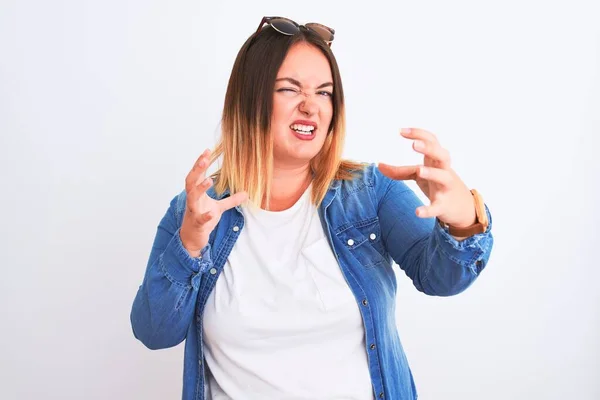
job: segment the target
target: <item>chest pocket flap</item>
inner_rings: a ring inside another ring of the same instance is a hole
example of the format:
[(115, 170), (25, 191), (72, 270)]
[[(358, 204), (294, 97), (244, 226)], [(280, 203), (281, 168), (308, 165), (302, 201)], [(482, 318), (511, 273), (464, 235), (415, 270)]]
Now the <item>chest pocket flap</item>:
[(386, 253), (381, 236), (381, 229), (377, 217), (373, 217), (364, 220), (345, 224), (337, 229), (336, 235), (355, 258), (364, 266), (368, 268), (377, 266), (387, 262), (385, 255)]

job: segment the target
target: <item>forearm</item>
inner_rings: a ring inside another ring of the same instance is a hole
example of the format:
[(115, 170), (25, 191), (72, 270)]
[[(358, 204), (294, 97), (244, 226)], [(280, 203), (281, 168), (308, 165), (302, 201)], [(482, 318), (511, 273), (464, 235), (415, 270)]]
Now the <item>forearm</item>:
[(185, 338), (189, 325), (193, 319), (196, 301), (203, 271), (209, 269), (212, 264), (209, 245), (203, 248), (201, 258), (192, 258), (182, 246), (178, 230), (164, 250), (153, 249), (143, 282), (139, 288), (132, 306), (131, 315), (131, 322), (134, 335), (149, 348), (156, 349), (171, 347), (181, 343)]
[(381, 185), (382, 190), (378, 213), (383, 239), (387, 250), (393, 259), (413, 282), (418, 290), (431, 295), (447, 296), (459, 293), (473, 282), (487, 263), (493, 243), (491, 232), (492, 223), (489, 211), (486, 206), (489, 224), (486, 232), (466, 238), (454, 238), (438, 224), (435, 218), (420, 218), (415, 215), (415, 210), (424, 204), (403, 182), (389, 180), (387, 185)]
[[(446, 296), (457, 294), (463, 291), (476, 279), (487, 264), (493, 245), (493, 237), (491, 231), (491, 226), (483, 233), (464, 238), (458, 238), (451, 235), (436, 222), (424, 255), (421, 261), (423, 270), (421, 286), (427, 294)], [(488, 219), (491, 219), (487, 207)]]

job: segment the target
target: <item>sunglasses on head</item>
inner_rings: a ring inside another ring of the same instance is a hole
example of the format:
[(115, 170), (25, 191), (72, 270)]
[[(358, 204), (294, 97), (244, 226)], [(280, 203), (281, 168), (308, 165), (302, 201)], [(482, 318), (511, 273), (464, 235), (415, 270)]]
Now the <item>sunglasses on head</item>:
[[(282, 17), (264, 17), (261, 22), (257, 30), (258, 33), (266, 22), (268, 24), (274, 29), (280, 33), (286, 35), (292, 35), (297, 34), (300, 30), (301, 25), (290, 19)], [(316, 33), (330, 46), (334, 38), (335, 30), (333, 29), (318, 23), (307, 23), (302, 26)]]

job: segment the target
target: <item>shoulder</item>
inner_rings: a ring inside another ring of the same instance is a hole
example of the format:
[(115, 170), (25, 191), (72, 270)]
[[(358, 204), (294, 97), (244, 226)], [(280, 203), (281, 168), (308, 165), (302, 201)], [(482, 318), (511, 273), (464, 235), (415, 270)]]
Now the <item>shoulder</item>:
[(346, 197), (353, 193), (367, 192), (371, 194), (376, 202), (381, 201), (390, 191), (396, 195), (412, 191), (407, 184), (402, 181), (392, 179), (386, 176), (381, 172), (376, 163), (357, 163), (354, 165), (361, 165), (361, 167), (356, 167), (352, 170), (347, 170), (352, 173), (352, 178), (339, 181), (342, 197)]
[(345, 187), (349, 189), (354, 188), (367, 186), (378, 189), (386, 188), (395, 182), (381, 173), (376, 163), (369, 163), (365, 162), (363, 163), (353, 163), (351, 168), (347, 168), (343, 171), (348, 175), (345, 179), (340, 179), (338, 180), (342, 187)]
[(172, 199), (170, 204), (170, 208), (177, 218), (177, 219), (181, 219), (182, 216), (185, 209), (187, 194), (185, 190), (182, 190), (182, 191), (175, 195)]

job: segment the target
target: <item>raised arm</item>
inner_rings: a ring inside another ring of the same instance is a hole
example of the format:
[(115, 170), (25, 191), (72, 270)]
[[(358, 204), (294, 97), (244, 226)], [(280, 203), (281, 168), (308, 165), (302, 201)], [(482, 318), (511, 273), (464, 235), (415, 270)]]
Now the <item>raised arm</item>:
[[(385, 244), (391, 256), (412, 280), (417, 289), (431, 295), (447, 296), (459, 293), (468, 287), (478, 276), (488, 262), (493, 244), (493, 238), (491, 232), (491, 215), (486, 205), (485, 210), (489, 224), (484, 232), (467, 237), (454, 237), (440, 225), (439, 221), (458, 228), (468, 227), (476, 221), (475, 203), (472, 195), (468, 188), (450, 167), (450, 159), (448, 151), (442, 148), (434, 135), (426, 131), (418, 129), (402, 129), (402, 136), (414, 140), (413, 148), (424, 155), (424, 165), (406, 166), (392, 166), (381, 163), (375, 171), (375, 179), (378, 179), (379, 217)], [(415, 180), (420, 188), (430, 201), (430, 205), (424, 205), (416, 195), (403, 181), (409, 179)]]

